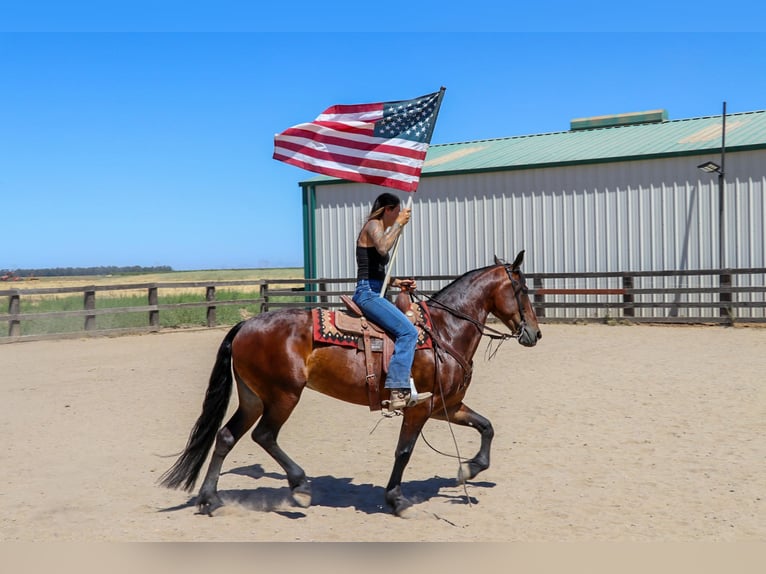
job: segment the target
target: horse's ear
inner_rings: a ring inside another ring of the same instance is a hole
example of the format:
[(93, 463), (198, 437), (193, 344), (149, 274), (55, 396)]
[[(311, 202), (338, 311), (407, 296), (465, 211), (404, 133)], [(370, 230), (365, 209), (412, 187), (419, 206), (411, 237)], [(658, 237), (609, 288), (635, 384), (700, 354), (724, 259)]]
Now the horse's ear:
[(497, 255), (494, 255), (494, 261), (496, 265), (506, 265), (506, 262), (498, 257)]
[(516, 257), (511, 267), (511, 268), (515, 270), (521, 267), (523, 261), (525, 250), (521, 250)]

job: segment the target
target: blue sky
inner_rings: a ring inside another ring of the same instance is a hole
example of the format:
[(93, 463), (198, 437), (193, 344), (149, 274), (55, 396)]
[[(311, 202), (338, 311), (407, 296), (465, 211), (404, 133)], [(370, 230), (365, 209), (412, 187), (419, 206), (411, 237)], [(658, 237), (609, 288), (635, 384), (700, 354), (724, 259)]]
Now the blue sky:
[(0, 2), (0, 215), (3, 226), (0, 269), (113, 265), (169, 265), (176, 269), (303, 266), (300, 182), (315, 175), (272, 159), (273, 134), (310, 119), (332, 104), (408, 99), (447, 87), (431, 144), (568, 130), (572, 118), (664, 108), (672, 119), (720, 114), (724, 99), (730, 113), (766, 109), (766, 34), (759, 31), (766, 15), (761, 4), (696, 2), (624, 4), (578, 3), (538, 2), (535, 8), (511, 8), (508, 3), (478, 2), (460, 12), (429, 0), (417, 4), (425, 16), (401, 20), (394, 16), (409, 3), (389, 2), (384, 16), (376, 6), (341, 10), (358, 2), (292, 3), (283, 8), (242, 1), (115, 2)]

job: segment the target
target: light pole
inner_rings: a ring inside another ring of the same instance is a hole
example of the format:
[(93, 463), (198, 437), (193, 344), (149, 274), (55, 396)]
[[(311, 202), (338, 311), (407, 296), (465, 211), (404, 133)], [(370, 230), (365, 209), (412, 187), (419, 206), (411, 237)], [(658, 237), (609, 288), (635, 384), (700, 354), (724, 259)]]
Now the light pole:
[[(720, 166), (712, 161), (705, 162), (697, 166), (701, 170), (708, 173), (718, 172), (719, 209), (718, 214), (719, 238), (719, 252), (718, 261), (719, 269), (723, 271), (725, 264), (725, 245), (724, 241), (725, 235), (724, 201), (725, 177), (725, 148), (726, 126), (726, 101), (723, 102), (722, 117), (721, 154), (721, 161)], [(725, 306), (722, 304), (731, 302), (731, 292), (725, 293), (721, 291), (719, 297), (721, 304), (720, 313), (722, 317), (730, 319), (730, 306)], [(731, 275), (722, 273), (719, 278), (721, 290), (726, 287), (731, 288)]]

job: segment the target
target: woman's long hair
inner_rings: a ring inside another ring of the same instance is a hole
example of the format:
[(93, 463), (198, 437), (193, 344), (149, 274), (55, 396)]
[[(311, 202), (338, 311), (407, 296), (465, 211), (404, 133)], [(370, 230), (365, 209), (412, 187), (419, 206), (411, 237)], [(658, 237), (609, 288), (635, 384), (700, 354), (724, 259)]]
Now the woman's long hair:
[(386, 208), (400, 205), (401, 201), (397, 196), (391, 193), (385, 192), (378, 196), (374, 202), (369, 215), (368, 216), (367, 221), (374, 219), (381, 219)]

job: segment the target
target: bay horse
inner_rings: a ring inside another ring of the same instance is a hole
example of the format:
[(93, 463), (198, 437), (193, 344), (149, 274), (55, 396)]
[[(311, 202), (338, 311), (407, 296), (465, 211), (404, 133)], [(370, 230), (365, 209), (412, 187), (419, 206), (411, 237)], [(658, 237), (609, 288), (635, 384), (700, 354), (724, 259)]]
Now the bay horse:
[[(228, 332), (219, 348), (199, 417), (178, 460), (160, 479), (161, 486), (191, 491), (213, 444), (213, 452), (197, 501), (198, 511), (209, 515), (223, 503), (216, 488), (225, 458), (240, 438), (255, 424), (251, 437), (285, 470), (293, 501), (299, 506), (308, 507), (311, 502), (311, 487), (304, 470), (281, 449), (277, 442), (278, 433), (296, 406), (305, 387), (350, 403), (368, 406), (365, 355), (352, 348), (315, 342), (312, 330), (312, 311), (300, 309), (284, 309), (263, 313), (239, 323)], [(416, 351), (411, 373), (419, 392), (433, 392), (431, 400), (405, 409), (395, 454), (394, 466), (385, 490), (385, 500), (397, 516), (403, 516), (412, 503), (402, 494), (401, 481), (418, 436), (428, 418), (474, 427), (481, 435), (480, 449), (472, 459), (461, 462), (457, 481), (465, 482), (490, 466), (490, 447), (494, 432), (491, 422), (468, 407), (463, 401), (472, 376), (473, 358), (482, 336), (492, 332), (505, 338), (515, 337), (521, 345), (533, 347), (542, 336), (521, 269), (524, 251), (520, 251), (512, 265), (495, 258), (494, 265), (467, 272), (431, 297), (428, 305), (432, 321), (433, 349)], [(234, 381), (238, 392), (238, 408), (224, 426), (220, 426), (227, 410)], [(508, 327), (512, 333), (501, 333), (485, 324), (490, 313)], [(379, 371), (378, 380), (381, 389), (384, 381)]]

